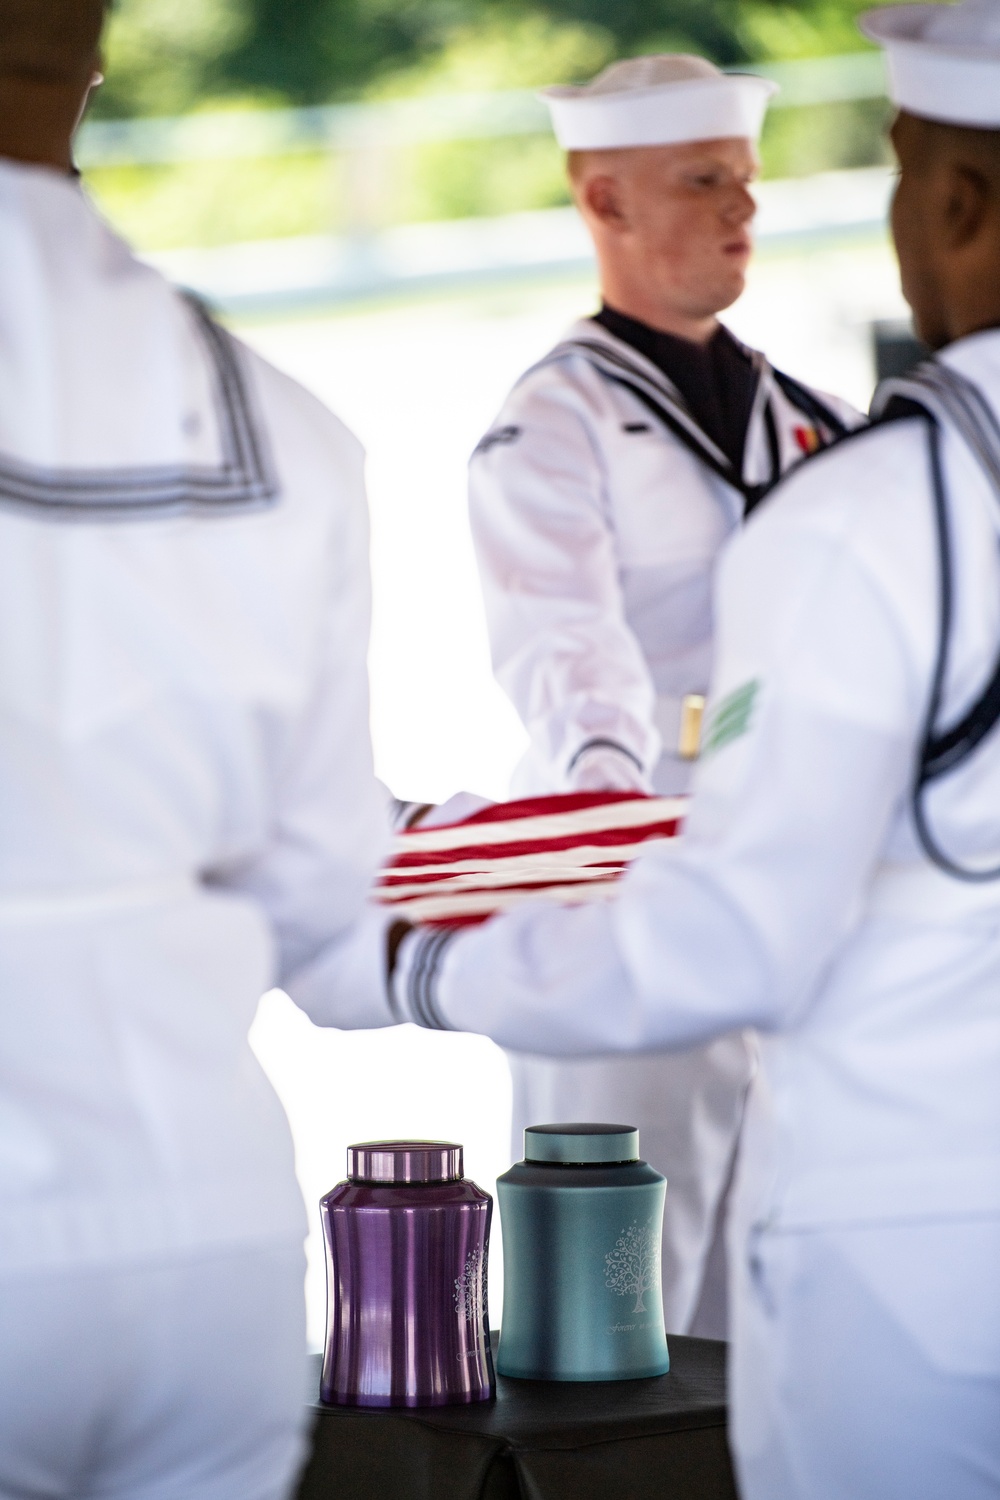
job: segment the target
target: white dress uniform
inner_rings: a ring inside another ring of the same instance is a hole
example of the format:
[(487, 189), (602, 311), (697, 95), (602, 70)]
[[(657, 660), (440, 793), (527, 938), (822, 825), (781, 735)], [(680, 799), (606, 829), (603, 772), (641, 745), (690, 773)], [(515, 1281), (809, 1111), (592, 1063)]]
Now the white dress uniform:
[(773, 369), (760, 353), (746, 351), (757, 376), (740, 472), (698, 422), (680, 390), (652, 360), (592, 318), (576, 321), (555, 348), (519, 380), (470, 461), (470, 513), (496, 675), (528, 729), (532, 745), (513, 782), (519, 796), (574, 789), (576, 768), (591, 749), (612, 750), (631, 774), (626, 784), (669, 796), (688, 790), (694, 756), (680, 753), (685, 699), (706, 694), (712, 663), (712, 578), (719, 551), (750, 509), (794, 464), (862, 420), (848, 404), (810, 390)]
[(246, 1040), (260, 994), (279, 981), (318, 1017), (347, 1024), (380, 989), (376, 941), (360, 943), (357, 921), (386, 837), (384, 805), (372, 775), (365, 657), (368, 627), (367, 524), (360, 445), (316, 400), (242, 347), (135, 258), (98, 218), (78, 184), (53, 170), (0, 162), (0, 1014), (0, 1496), (127, 1496), (132, 1500), (279, 1500), (300, 1454), (303, 1406), (302, 1211), (286, 1119)]
[[(737, 378), (751, 387), (741, 454), (709, 433), (660, 362), (621, 327), (632, 321), (612, 313), (613, 323), (583, 319), (518, 382), (469, 467), (471, 516), (496, 674), (530, 732), (530, 749), (512, 785), (519, 795), (582, 788), (686, 791), (698, 738), (688, 715), (707, 691), (712, 657), (711, 579), (719, 550), (750, 509), (789, 467), (859, 418), (850, 408), (804, 389), (753, 353)], [(748, 1040), (736, 1034), (680, 1056), (567, 1062), (510, 1054), (513, 1083), (512, 1152), (519, 1158), (523, 1127), (544, 1120), (622, 1120), (639, 1126), (643, 1154), (669, 1178), (662, 1269), (667, 1329), (723, 1338), (726, 1332), (724, 1257), (720, 1222), (753, 1058)], [(757, 77), (726, 77), (702, 58), (666, 55), (615, 62), (587, 86), (546, 90), (556, 133), (565, 149), (638, 146), (731, 136), (757, 139), (773, 84)]]
[[(741, 1147), (729, 1232), (732, 1319), (730, 1428), (743, 1500), (992, 1500), (1000, 1491), (1000, 611), (1000, 329), (961, 338), (897, 389), (895, 416), (805, 464), (729, 546), (717, 573), (717, 652), (703, 752), (685, 834), (638, 857), (615, 902), (561, 910), (530, 903), (473, 931), (407, 937), (393, 984), (397, 1013), (434, 1024), (484, 1032), (505, 1046), (562, 1055), (685, 1047), (749, 1024), (759, 1030), (761, 1055)], [(958, 5), (889, 6), (864, 18), (867, 34), (887, 45), (893, 96), (905, 111), (942, 121), (1000, 132), (1000, 3), (964, 0)]]
[[(514, 781), (520, 794), (570, 789), (596, 753), (601, 757), (601, 785), (644, 788), (666, 795), (688, 790), (693, 760), (680, 754), (684, 706), (707, 693), (712, 657), (712, 576), (721, 547), (782, 473), (861, 419), (846, 403), (815, 394), (748, 352), (752, 397), (740, 471), (700, 425), (682, 393), (653, 360), (595, 320), (583, 319), (517, 384), (469, 466), (471, 516), (496, 673), (531, 734), (531, 748)], [(643, 1153), (669, 1180), (662, 1282), (668, 1330), (725, 1336), (725, 1289), (718, 1226), (752, 1067), (752, 1048), (735, 1034), (682, 1056), (564, 1063), (513, 1054), (513, 1149), (519, 1157), (522, 1128), (542, 1120), (619, 1119), (638, 1126)]]
[[(910, 798), (939, 657), (939, 548), (928, 423), (918, 416), (875, 426), (802, 466), (735, 539), (720, 564), (717, 594), (717, 656), (704, 746), (685, 834), (638, 857), (614, 902), (562, 909), (532, 903), (472, 931), (407, 938), (396, 975), (399, 1013), (489, 1035), (504, 1046), (560, 1055), (688, 1047), (747, 1025), (759, 1029), (761, 1056), (742, 1142), (730, 1232), (732, 1312), (732, 1434), (744, 1500), (866, 1500), (994, 1497), (1000, 1489), (1000, 884), (957, 879), (931, 862), (919, 841)], [(951, 543), (951, 622), (934, 732), (938, 769), (970, 735), (961, 723), (989, 683), (1000, 707), (1000, 331), (967, 337), (943, 352), (915, 393), (941, 417), (940, 449)], [(928, 784), (922, 805), (937, 858), (976, 869), (1000, 864), (1000, 730), (993, 728), (970, 758)]]

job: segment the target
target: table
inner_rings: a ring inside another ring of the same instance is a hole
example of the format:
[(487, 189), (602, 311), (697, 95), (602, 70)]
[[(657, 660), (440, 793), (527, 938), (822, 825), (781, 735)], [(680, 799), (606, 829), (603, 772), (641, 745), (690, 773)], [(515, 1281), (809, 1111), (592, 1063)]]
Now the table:
[(669, 1338), (671, 1373), (651, 1379), (583, 1384), (497, 1379), (497, 1401), (462, 1407), (380, 1410), (316, 1407), (312, 1452), (298, 1491), (298, 1500), (660, 1500), (737, 1500), (726, 1440), (725, 1344), (676, 1336)]

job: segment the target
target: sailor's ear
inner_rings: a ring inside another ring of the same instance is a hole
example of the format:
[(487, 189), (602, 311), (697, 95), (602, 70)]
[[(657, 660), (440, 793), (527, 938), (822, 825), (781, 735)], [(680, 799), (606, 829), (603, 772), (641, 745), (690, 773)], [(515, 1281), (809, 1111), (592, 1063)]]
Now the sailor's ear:
[(88, 77), (85, 86), (81, 86), (78, 108), (74, 125), (74, 133), (79, 127), (94, 91), (104, 83), (103, 66), (103, 58), (99, 49), (92, 56), (88, 70)]
[(580, 186), (579, 193), (583, 206), (592, 218), (610, 230), (623, 229), (629, 227), (621, 181), (612, 174), (596, 173), (587, 178)]
[(941, 218), (940, 229), (944, 243), (949, 250), (961, 250), (974, 242), (984, 230), (990, 215), (994, 195), (992, 185), (984, 173), (965, 163), (949, 163), (941, 201)]

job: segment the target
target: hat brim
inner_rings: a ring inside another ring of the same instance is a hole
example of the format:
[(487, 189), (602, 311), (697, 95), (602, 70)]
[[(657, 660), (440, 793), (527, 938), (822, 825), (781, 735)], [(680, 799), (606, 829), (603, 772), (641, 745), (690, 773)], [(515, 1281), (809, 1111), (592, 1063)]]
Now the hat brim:
[(544, 90), (539, 95), (550, 108), (554, 132), (561, 147), (566, 150), (596, 150), (677, 144), (694, 141), (736, 137), (758, 140), (769, 100), (779, 87), (771, 81), (749, 73), (680, 81), (610, 94), (587, 93), (585, 89), (556, 87)]
[(924, 41), (922, 32), (931, 14), (951, 8), (943, 5), (905, 4), (879, 8), (861, 15), (858, 24), (864, 35), (884, 47), (890, 96), (897, 108), (932, 121), (981, 129), (1000, 130), (1000, 52), (988, 48)]

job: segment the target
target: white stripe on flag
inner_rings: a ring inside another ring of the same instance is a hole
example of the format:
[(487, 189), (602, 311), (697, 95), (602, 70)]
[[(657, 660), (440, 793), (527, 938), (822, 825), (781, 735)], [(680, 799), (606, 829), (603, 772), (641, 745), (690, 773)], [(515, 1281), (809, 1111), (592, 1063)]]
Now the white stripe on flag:
[(612, 803), (565, 813), (543, 814), (506, 820), (471, 823), (422, 830), (418, 828), (397, 835), (394, 852), (398, 854), (412, 852), (432, 852), (470, 847), (523, 842), (544, 842), (551, 839), (581, 836), (587, 833), (639, 828), (677, 820), (683, 817), (687, 804), (687, 798), (659, 798), (641, 797), (633, 801)]
[(549, 852), (543, 849), (529, 854), (503, 855), (492, 858), (468, 859), (417, 865), (392, 865), (384, 869), (379, 876), (380, 883), (388, 884), (396, 880), (410, 880), (417, 876), (435, 876), (443, 880), (459, 875), (487, 871), (494, 872), (506, 878), (537, 869), (549, 869), (568, 872), (575, 869), (603, 865), (608, 866), (625, 865), (656, 840), (652, 838), (631, 843), (600, 846), (588, 845)]
[(617, 878), (599, 883), (575, 883), (570, 885), (544, 886), (530, 892), (515, 890), (475, 892), (457, 892), (453, 895), (420, 896), (400, 904), (400, 915), (415, 923), (441, 922), (493, 915), (523, 904), (527, 899), (548, 901), (566, 905), (580, 904), (613, 896), (619, 883)]

